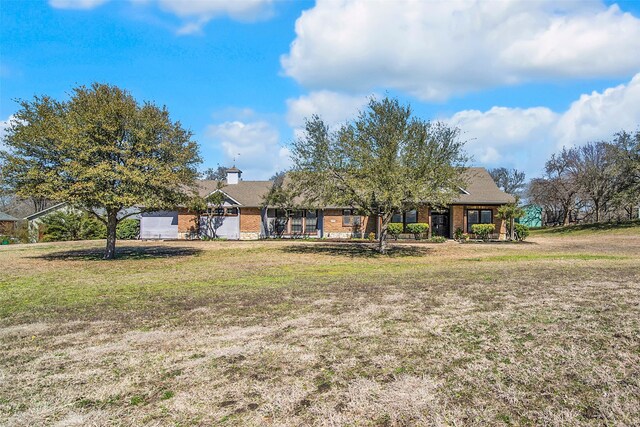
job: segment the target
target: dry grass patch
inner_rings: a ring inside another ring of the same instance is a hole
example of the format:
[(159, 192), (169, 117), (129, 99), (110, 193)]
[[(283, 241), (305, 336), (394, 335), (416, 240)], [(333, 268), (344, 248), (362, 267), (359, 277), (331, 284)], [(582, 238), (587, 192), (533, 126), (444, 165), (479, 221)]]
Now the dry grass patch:
[(88, 242), (1, 248), (0, 309), (0, 417), (8, 425), (247, 425), (638, 425), (640, 419), (640, 240), (637, 236), (537, 237), (529, 245), (476, 245), (442, 244), (398, 245), (391, 256), (378, 256), (368, 245), (292, 242), (133, 242), (122, 258), (108, 263), (93, 256), (102, 243)]

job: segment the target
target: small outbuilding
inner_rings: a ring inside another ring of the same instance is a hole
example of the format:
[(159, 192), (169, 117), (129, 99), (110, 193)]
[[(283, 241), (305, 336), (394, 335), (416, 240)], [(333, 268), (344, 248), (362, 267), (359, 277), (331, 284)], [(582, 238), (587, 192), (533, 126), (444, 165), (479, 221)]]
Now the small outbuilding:
[(11, 234), (15, 230), (17, 223), (19, 219), (0, 211), (0, 234)]

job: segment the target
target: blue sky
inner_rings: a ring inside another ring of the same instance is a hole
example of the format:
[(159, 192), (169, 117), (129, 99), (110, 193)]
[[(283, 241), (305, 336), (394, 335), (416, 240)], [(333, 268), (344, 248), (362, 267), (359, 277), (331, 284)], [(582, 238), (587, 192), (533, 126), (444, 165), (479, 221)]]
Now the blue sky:
[(263, 179), (288, 165), (287, 144), (299, 133), (304, 117), (317, 112), (333, 125), (352, 118), (370, 96), (389, 94), (411, 104), (416, 114), (427, 120), (443, 120), (460, 127), (475, 165), (517, 167), (532, 177), (539, 174), (548, 155), (564, 145), (579, 145), (591, 140), (608, 139), (620, 129), (636, 130), (640, 123), (640, 2), (475, 2), (357, 1), (339, 0), (313, 2), (299, 1), (241, 0), (237, 2), (169, 0), (79, 0), (23, 1), (2, 0), (0, 12), (0, 120), (5, 124), (17, 107), (14, 99), (46, 94), (63, 99), (72, 87), (97, 81), (123, 86), (137, 98), (166, 105), (174, 118), (193, 131), (205, 161), (203, 167), (230, 164), (234, 156), (246, 179)]

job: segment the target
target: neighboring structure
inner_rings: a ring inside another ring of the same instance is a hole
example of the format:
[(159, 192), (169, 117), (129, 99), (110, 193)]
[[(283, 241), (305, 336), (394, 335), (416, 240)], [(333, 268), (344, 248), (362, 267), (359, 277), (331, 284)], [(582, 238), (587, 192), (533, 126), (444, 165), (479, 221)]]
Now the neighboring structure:
[(516, 222), (531, 228), (542, 227), (542, 209), (539, 205), (530, 204), (523, 207), (525, 214), (522, 218), (516, 219)]
[(15, 230), (18, 220), (19, 219), (0, 211), (0, 235), (11, 234)]
[[(141, 239), (185, 239), (197, 237), (198, 232), (209, 237), (246, 240), (275, 237), (303, 237), (336, 238), (365, 237), (371, 233), (377, 234), (379, 227), (378, 217), (359, 215), (357, 208), (349, 207), (326, 207), (319, 209), (286, 209), (264, 206), (264, 199), (274, 183), (270, 181), (242, 181), (240, 170), (234, 167), (227, 171), (227, 178), (221, 187), (217, 181), (199, 181), (198, 186), (199, 195), (204, 198), (217, 191), (223, 192), (224, 202), (221, 206), (212, 206), (205, 212), (196, 213), (184, 208), (168, 211), (141, 214)], [(430, 234), (450, 238), (458, 227), (469, 234), (474, 223), (494, 223), (496, 227), (496, 237), (505, 238), (506, 225), (497, 216), (497, 208), (503, 204), (515, 202), (514, 198), (500, 190), (484, 168), (468, 168), (465, 173), (466, 186), (455, 201), (445, 208), (435, 209), (426, 205), (412, 211), (397, 214), (392, 221), (405, 223), (423, 222), (430, 224)]]
[(66, 202), (62, 202), (53, 205), (43, 210), (32, 214), (24, 218), (27, 222), (29, 241), (30, 243), (34, 243), (40, 241), (43, 235), (42, 219), (49, 214), (59, 211), (67, 212), (71, 209)]

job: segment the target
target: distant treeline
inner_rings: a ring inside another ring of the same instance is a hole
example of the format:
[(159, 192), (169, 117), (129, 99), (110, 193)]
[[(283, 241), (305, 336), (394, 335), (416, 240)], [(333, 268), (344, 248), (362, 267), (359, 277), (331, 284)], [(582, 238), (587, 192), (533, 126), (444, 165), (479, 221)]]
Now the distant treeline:
[(532, 179), (528, 186), (527, 195), (529, 202), (538, 205), (542, 208), (542, 217), (544, 225), (566, 225), (574, 223), (595, 222), (630, 219), (637, 215), (637, 210), (640, 203), (640, 131), (629, 133), (624, 131), (615, 135), (611, 142), (595, 142), (572, 148), (563, 148), (560, 152), (555, 154), (546, 162), (544, 177)]

